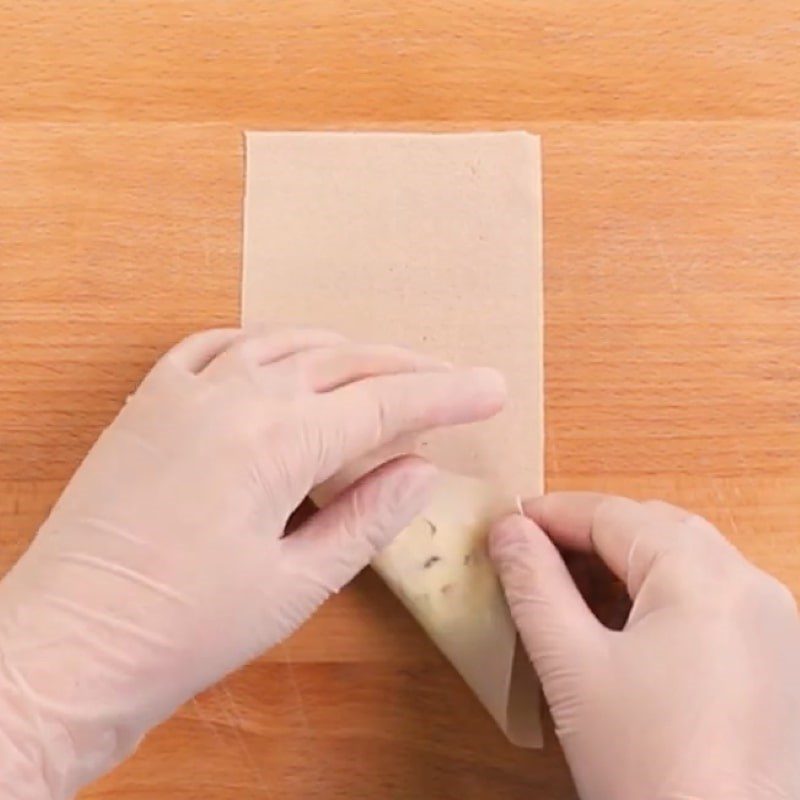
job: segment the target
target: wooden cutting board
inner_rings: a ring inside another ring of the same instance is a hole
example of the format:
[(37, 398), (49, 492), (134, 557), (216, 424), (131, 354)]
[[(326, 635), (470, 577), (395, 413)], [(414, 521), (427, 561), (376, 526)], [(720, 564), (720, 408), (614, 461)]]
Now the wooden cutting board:
[[(545, 199), (547, 458), (549, 488), (593, 488), (672, 499), (716, 521), (749, 556), (800, 592), (800, 72), (796, 56), (797, 4), (788, 0), (713, 0), (682, 6), (637, 0), (551, 3), (544, 0), (444, 0), (440, 2), (236, 0), (23, 3), (0, 1), (0, 538), (0, 569), (5, 570), (25, 546), (87, 448), (161, 350), (193, 329), (238, 320), (243, 128), (527, 128), (543, 135)], [(377, 578), (367, 573), (285, 644), (197, 699), (148, 738), (135, 758), (82, 796), (120, 800), (397, 798), (402, 800), (570, 798), (571, 784), (552, 738), (543, 754), (513, 749)]]

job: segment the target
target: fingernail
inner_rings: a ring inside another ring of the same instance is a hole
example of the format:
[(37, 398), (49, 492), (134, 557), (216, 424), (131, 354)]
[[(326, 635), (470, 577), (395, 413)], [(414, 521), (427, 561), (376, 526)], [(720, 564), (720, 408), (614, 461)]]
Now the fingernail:
[(505, 377), (498, 371), (492, 368), (480, 367), (468, 370), (468, 375), (474, 385), (476, 394), (487, 407), (499, 410), (505, 403), (508, 392)]
[(518, 498), (519, 502), (520, 513), (527, 517), (532, 519), (539, 524), (539, 515), (542, 509), (546, 495), (539, 495), (537, 496), (530, 496), (523, 498)]
[(519, 549), (527, 547), (530, 534), (530, 522), (524, 515), (512, 514), (495, 523), (490, 532), (489, 541), (489, 552), (492, 559), (498, 561), (507, 560), (510, 556), (514, 556)]
[(435, 371), (451, 371), (454, 369), (454, 365), (450, 362), (431, 356), (422, 355), (419, 359), (419, 366), (424, 369)]

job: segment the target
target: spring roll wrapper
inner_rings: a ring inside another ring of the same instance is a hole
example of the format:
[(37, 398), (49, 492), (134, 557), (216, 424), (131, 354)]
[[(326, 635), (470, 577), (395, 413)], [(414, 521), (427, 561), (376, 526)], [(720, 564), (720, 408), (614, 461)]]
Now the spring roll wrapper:
[[(428, 510), (374, 561), (376, 569), (463, 677), (512, 742), (533, 747), (541, 743), (539, 696), (532, 668), (521, 651), (500, 586), (485, 553), (488, 522), (502, 511), (514, 509), (514, 495), (539, 493), (543, 483), (541, 173), (539, 139), (524, 132), (453, 134), (403, 133), (267, 133), (247, 134), (242, 322), (248, 324), (331, 327), (355, 339), (408, 345), (457, 363), (493, 366), (504, 373), (510, 390), (506, 411), (488, 423), (420, 436), (417, 451), (447, 472)], [(361, 462), (315, 492), (321, 504), (365, 470)]]
[[(500, 582), (487, 555), (486, 540), (490, 524), (501, 516), (516, 510), (515, 498), (501, 498), (485, 481), (444, 472), (426, 510), (373, 560), (372, 566), (449, 660), (513, 744), (525, 747), (542, 747), (539, 685), (513, 624)], [(366, 461), (318, 488), (312, 496), (316, 504), (323, 507), (345, 486), (367, 471)], [(384, 459), (373, 459), (371, 466)]]

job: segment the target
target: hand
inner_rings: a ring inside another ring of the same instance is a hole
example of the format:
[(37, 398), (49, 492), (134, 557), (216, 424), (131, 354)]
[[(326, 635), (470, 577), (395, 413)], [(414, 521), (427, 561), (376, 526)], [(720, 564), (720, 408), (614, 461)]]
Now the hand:
[[(660, 501), (641, 503), (619, 497), (564, 492), (526, 502), (523, 516), (511, 516), (496, 525), (489, 544), (524, 644), (540, 676), (569, 763), (582, 800), (755, 800), (800, 798), (800, 624), (794, 599), (785, 587), (747, 562), (707, 520)], [(587, 609), (555, 547), (595, 551), (626, 585), (634, 605), (623, 632), (605, 629)]]
[(257, 335), (222, 329), (192, 336), (163, 357), (89, 454), (27, 552), (0, 585), (0, 719), (4, 720), (0, 741), (0, 796), (65, 798), (128, 754), (148, 728), (167, 717), (186, 699), (290, 634), (331, 594), (343, 586), (424, 507), (436, 470), (420, 459), (404, 457), (378, 467), (288, 537), (282, 538), (289, 516), (314, 486), (355, 458), (404, 434), (486, 418), (501, 409), (505, 392), (501, 378), (492, 370), (459, 370), (406, 350), (351, 343), (332, 333), (309, 330)]

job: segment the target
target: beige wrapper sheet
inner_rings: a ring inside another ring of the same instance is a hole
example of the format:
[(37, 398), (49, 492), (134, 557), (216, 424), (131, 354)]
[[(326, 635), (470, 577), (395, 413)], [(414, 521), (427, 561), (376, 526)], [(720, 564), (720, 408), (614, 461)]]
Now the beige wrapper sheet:
[[(464, 364), (495, 366), (507, 376), (511, 400), (505, 412), (489, 423), (428, 435), (419, 444), (419, 451), (449, 472), (429, 509), (375, 560), (374, 566), (473, 689), (512, 742), (525, 746), (541, 745), (539, 703), (534, 674), (521, 649), (497, 581), (485, 554), (484, 542), (488, 521), (502, 510), (513, 509), (515, 496), (537, 493), (543, 489), (542, 292), (540, 162), (538, 137), (516, 132), (463, 134), (249, 133), (247, 139), (242, 322), (266, 321), (271, 325), (330, 327), (359, 339), (407, 345)], [(348, 479), (368, 466), (353, 466)]]

